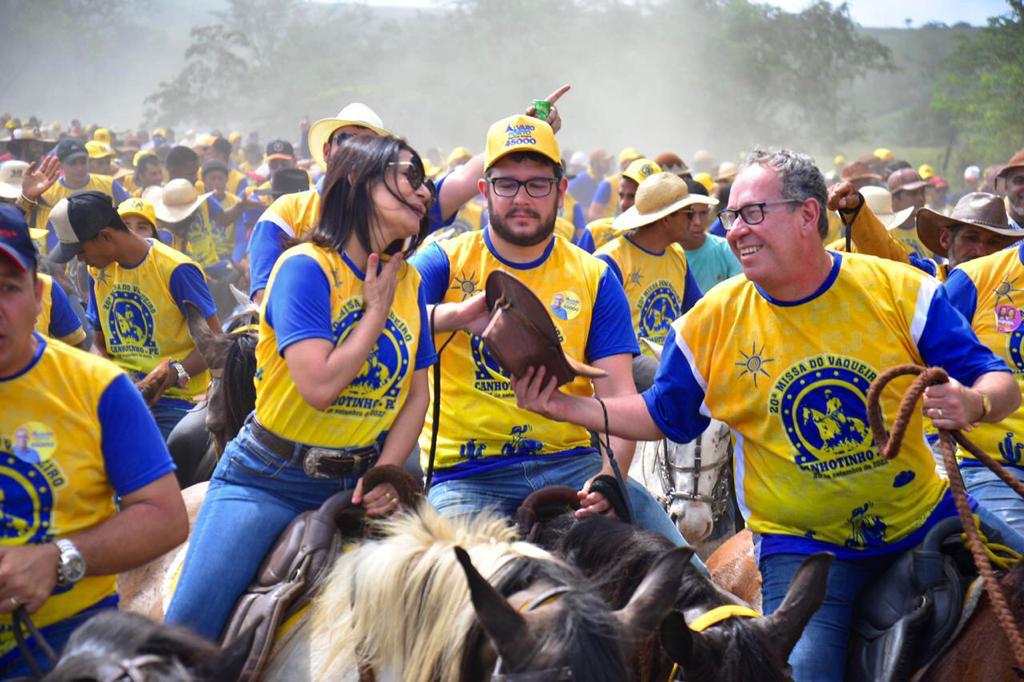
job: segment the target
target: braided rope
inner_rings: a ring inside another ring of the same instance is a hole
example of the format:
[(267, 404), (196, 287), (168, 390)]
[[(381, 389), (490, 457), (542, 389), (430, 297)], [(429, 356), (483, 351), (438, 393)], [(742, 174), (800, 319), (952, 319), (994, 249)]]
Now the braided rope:
[[(999, 623), (1010, 644), (1019, 668), (1024, 669), (1024, 638), (998, 582), (968, 503), (966, 490), (955, 455), (954, 441), (984, 463), (1014, 490), (1024, 498), (1024, 485), (1008, 472), (995, 460), (972, 443), (959, 431), (940, 430), (940, 448), (961, 523), (967, 537), (967, 543)], [(897, 455), (917, 403), (928, 386), (948, 383), (950, 377), (940, 368), (924, 368), (910, 363), (892, 368), (878, 376), (868, 390), (868, 420), (881, 456), (889, 461)], [(905, 375), (918, 375), (902, 398), (891, 433), (886, 430), (879, 395), (890, 381)]]

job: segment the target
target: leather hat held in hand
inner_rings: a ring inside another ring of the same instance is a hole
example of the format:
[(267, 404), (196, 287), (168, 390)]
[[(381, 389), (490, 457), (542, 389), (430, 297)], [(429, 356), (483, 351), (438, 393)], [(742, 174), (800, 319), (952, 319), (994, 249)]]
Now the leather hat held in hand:
[(576, 377), (599, 378), (608, 376), (603, 370), (584, 364), (566, 356), (561, 347), (557, 330), (546, 308), (527, 286), (512, 275), (496, 270), (488, 276), (485, 288), (488, 307), (492, 316), (482, 336), (486, 349), (504, 370), (513, 376), (522, 377), (530, 367), (545, 367), (545, 384), (551, 376), (556, 376), (559, 386), (573, 381)]

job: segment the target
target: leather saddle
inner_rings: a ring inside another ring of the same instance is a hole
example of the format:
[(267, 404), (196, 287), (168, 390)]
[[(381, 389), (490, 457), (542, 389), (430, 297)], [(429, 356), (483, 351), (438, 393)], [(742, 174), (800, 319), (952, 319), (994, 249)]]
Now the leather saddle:
[(962, 526), (958, 517), (949, 517), (932, 527), (918, 547), (906, 553), (862, 593), (855, 616), (846, 679), (855, 682), (865, 681), (894, 682), (911, 679), (915, 672), (933, 659), (949, 644), (959, 625), (966, 590), (976, 574), (970, 555), (961, 540)]
[[(239, 599), (225, 628), (221, 646), (226, 649), (242, 641), (251, 641), (247, 658), (239, 680), (258, 680), (269, 658), (279, 626), (308, 605), (346, 541), (363, 537), (367, 530), (366, 519), (362, 506), (352, 504), (353, 490), (344, 490), (330, 497), (318, 509), (300, 514), (284, 530), (264, 560), (254, 580)], [(368, 493), (382, 482), (393, 483), (403, 508), (413, 508), (422, 497), (422, 488), (419, 482), (402, 468), (390, 465), (377, 465), (364, 476), (364, 491)]]

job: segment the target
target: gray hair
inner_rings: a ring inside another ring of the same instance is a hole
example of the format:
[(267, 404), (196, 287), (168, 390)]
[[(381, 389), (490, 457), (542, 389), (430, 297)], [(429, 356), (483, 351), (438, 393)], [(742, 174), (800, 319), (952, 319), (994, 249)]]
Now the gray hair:
[(743, 165), (743, 169), (756, 165), (768, 166), (779, 173), (782, 185), (782, 198), (804, 202), (808, 199), (814, 199), (819, 205), (818, 231), (823, 240), (828, 232), (828, 219), (826, 207), (827, 193), (825, 181), (813, 158), (808, 155), (787, 149), (764, 149), (757, 146), (748, 156)]

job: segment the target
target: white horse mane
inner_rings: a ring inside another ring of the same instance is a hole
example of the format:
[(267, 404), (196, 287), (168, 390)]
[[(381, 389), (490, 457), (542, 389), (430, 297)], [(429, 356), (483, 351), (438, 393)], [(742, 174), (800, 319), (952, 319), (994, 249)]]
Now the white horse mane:
[(457, 544), (469, 553), (477, 570), (488, 580), (510, 560), (526, 557), (556, 561), (549, 553), (533, 545), (516, 541), (516, 534), (503, 518), (488, 514), (451, 519), (441, 517), (425, 503), (418, 510), (379, 524), (384, 536), (361, 543), (338, 558), (316, 600), (311, 625), (310, 669), (316, 679), (339, 679), (356, 664), (363, 670), (374, 670), (378, 680), (387, 678), (409, 682), (458, 679), (469, 630), (475, 621), (465, 574), (452, 551)]

